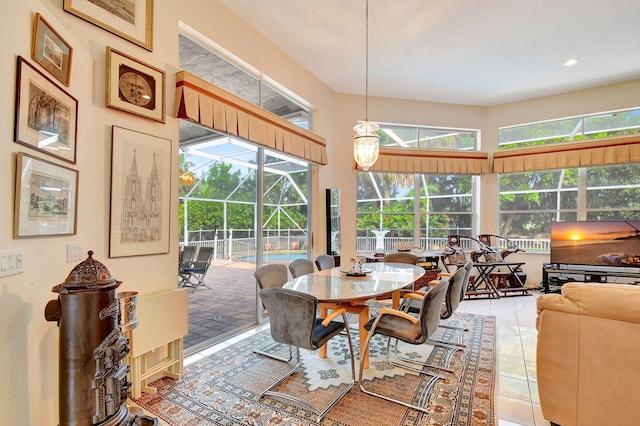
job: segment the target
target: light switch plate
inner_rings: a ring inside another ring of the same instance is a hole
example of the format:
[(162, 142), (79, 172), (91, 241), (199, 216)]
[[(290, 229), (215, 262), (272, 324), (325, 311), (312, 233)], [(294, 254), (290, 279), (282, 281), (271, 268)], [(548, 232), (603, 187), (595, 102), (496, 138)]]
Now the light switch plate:
[(0, 277), (5, 276), (21, 273), (25, 270), (23, 269), (24, 262), (23, 249), (10, 249), (6, 250), (0, 251)]

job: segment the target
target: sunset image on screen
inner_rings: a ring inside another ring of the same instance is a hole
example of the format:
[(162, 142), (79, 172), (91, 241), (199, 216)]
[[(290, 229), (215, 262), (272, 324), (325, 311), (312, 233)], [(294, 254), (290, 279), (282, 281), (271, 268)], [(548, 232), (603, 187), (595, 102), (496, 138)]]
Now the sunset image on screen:
[(621, 266), (640, 267), (639, 255), (640, 251), (640, 221), (585, 221), (581, 222), (553, 222), (551, 229), (551, 254), (550, 259), (552, 263), (567, 264)]

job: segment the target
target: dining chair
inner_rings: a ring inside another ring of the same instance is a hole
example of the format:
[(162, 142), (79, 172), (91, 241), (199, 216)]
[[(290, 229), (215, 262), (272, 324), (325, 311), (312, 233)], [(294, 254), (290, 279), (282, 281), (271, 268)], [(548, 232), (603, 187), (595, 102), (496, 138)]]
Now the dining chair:
[(394, 253), (389, 253), (384, 256), (383, 260), (384, 262), (401, 263), (416, 265), (418, 263), (419, 257), (411, 253), (405, 252), (392, 252)]
[[(260, 393), (259, 399), (266, 395), (288, 399), (304, 406), (313, 411), (318, 417), (316, 422), (320, 423), (325, 414), (350, 390), (355, 383), (355, 362), (352, 342), (348, 327), (344, 327), (346, 323), (345, 308), (340, 308), (335, 310), (324, 319), (315, 317), (318, 309), (318, 301), (314, 296), (288, 289), (280, 288), (268, 288), (259, 291), (260, 296), (269, 313), (270, 329), (272, 338), (277, 342), (295, 347), (296, 351), (296, 364), (292, 369), (266, 389)], [(271, 390), (296, 373), (300, 368), (300, 348), (311, 350), (318, 349), (343, 330), (346, 330), (351, 362), (352, 381), (336, 398), (332, 399), (328, 407), (319, 411), (308, 402), (296, 396)], [(342, 316), (342, 322), (332, 320), (338, 316)]]
[[(434, 286), (424, 296), (413, 293), (405, 295), (405, 298), (415, 298), (421, 301), (420, 312), (417, 318), (405, 312), (389, 308), (380, 309), (377, 316), (371, 319), (365, 326), (368, 331), (365, 345), (363, 350), (365, 355), (369, 350), (369, 344), (372, 337), (377, 334), (387, 337), (386, 354), (386, 360), (395, 366), (433, 377), (429, 384), (431, 388), (437, 380), (445, 378), (443, 376), (422, 368), (427, 367), (452, 372), (451, 368), (420, 362), (416, 360), (398, 355), (399, 340), (416, 346), (426, 343), (444, 347), (453, 351), (461, 349), (455, 346), (433, 342), (429, 339), (438, 327), (440, 320), (441, 307), (449, 285), (449, 280), (444, 280)], [(367, 389), (363, 379), (363, 366), (360, 365), (358, 382), (362, 391), (367, 394), (387, 400), (424, 412), (429, 412), (424, 407)], [(395, 359), (390, 359), (390, 347), (392, 338), (395, 340)], [(419, 364), (421, 368), (413, 367), (406, 363)], [(395, 360), (399, 359), (406, 362), (401, 364)]]
[[(454, 314), (464, 297), (466, 289), (473, 267), (473, 261), (468, 261), (465, 265), (457, 269), (454, 273), (447, 277), (443, 275), (442, 279), (446, 278), (450, 282), (441, 308), (440, 315), (441, 320), (449, 319)], [(462, 332), (469, 330), (465, 327), (440, 323), (438, 327), (451, 329), (460, 331), (461, 333), (457, 334), (458, 341), (437, 339), (431, 339), (434, 341), (459, 346), (464, 348), (468, 347), (463, 342)], [(421, 299), (403, 299), (403, 303), (399, 310), (406, 312), (416, 314), (420, 313), (421, 303)], [(423, 295), (430, 291), (429, 286), (417, 291), (416, 293)]]
[(319, 256), (315, 259), (315, 263), (319, 271), (330, 269), (335, 267), (335, 261), (333, 257), (327, 254), (323, 254)]
[(211, 247), (200, 247), (196, 259), (188, 266), (181, 266), (179, 272), (182, 281), (179, 283), (179, 287), (188, 287), (193, 289), (193, 293), (198, 287), (202, 286), (211, 289), (204, 281), (206, 275), (211, 264), (214, 249)]
[(308, 259), (296, 259), (287, 266), (293, 278), (296, 278), (303, 275), (309, 274), (314, 272), (314, 262)]
[[(280, 264), (268, 264), (257, 268), (254, 274), (259, 291), (263, 289), (272, 288), (281, 288), (288, 280), (288, 271), (287, 266)], [(260, 349), (254, 349), (252, 352), (265, 356), (286, 362), (290, 361), (292, 358), (292, 348), (289, 347), (289, 358), (281, 357), (267, 350), (273, 346), (273, 343), (272, 343)], [(262, 303), (263, 308), (268, 311), (264, 303)]]

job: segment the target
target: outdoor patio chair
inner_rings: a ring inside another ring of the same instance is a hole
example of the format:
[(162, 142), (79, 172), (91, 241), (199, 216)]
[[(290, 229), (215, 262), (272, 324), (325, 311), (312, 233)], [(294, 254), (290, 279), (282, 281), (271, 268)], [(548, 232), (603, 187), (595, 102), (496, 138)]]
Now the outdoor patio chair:
[[(369, 344), (372, 337), (377, 334), (387, 337), (386, 354), (386, 360), (395, 366), (433, 377), (425, 389), (425, 394), (431, 390), (438, 379), (444, 379), (444, 376), (435, 373), (423, 368), (428, 367), (452, 372), (451, 368), (428, 364), (410, 358), (398, 356), (398, 348), (399, 340), (414, 345), (419, 345), (427, 343), (448, 348), (455, 351), (461, 348), (430, 341), (430, 338), (439, 325), (441, 308), (449, 283), (447, 279), (437, 284), (423, 296), (414, 294), (421, 301), (420, 312), (418, 318), (399, 310), (388, 308), (380, 309), (377, 316), (371, 319), (364, 327), (369, 331), (363, 350), (365, 354), (369, 349)], [(367, 389), (363, 380), (363, 366), (361, 363), (359, 371), (359, 381), (361, 390), (365, 393), (424, 412), (429, 412), (424, 407)], [(391, 360), (389, 355), (391, 339), (395, 339), (395, 357)], [(405, 295), (405, 299), (413, 297), (413, 293)], [(409, 364), (418, 364), (420, 367), (413, 367)], [(399, 359), (406, 362), (400, 363), (394, 359)]]
[(194, 293), (198, 287), (203, 286), (209, 289), (210, 288), (204, 281), (206, 275), (211, 264), (213, 253), (213, 247), (200, 247), (195, 261), (188, 266), (180, 267), (179, 275), (182, 277), (178, 287), (187, 287), (192, 288)]
[[(316, 317), (318, 306), (318, 300), (310, 295), (288, 289), (278, 288), (261, 289), (259, 294), (269, 313), (271, 337), (277, 342), (295, 347), (296, 351), (296, 364), (292, 369), (261, 393), (260, 398), (267, 395), (288, 399), (306, 407), (317, 415), (317, 422), (320, 423), (325, 414), (350, 390), (355, 382), (355, 365), (353, 348), (349, 328), (344, 326), (347, 322), (344, 308), (337, 309), (324, 319)], [(352, 381), (330, 403), (325, 409), (319, 410), (306, 401), (293, 395), (271, 390), (300, 370), (300, 348), (311, 350), (317, 350), (343, 330), (346, 330), (350, 356)], [(338, 316), (342, 316), (342, 322), (332, 320)]]
[(314, 272), (314, 262), (308, 259), (296, 259), (288, 265), (289, 270), (293, 278), (296, 278), (303, 275), (309, 274)]
[(327, 254), (324, 254), (320, 255), (316, 258), (315, 263), (319, 271), (330, 269), (335, 267), (335, 262), (333, 257)]

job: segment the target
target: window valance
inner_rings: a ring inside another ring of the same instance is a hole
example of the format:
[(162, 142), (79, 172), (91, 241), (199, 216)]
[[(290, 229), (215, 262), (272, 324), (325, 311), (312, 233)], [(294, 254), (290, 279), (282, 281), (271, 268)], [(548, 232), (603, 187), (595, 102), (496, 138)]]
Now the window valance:
[(496, 152), (493, 157), (493, 173), (499, 173), (522, 172), (526, 171), (593, 166), (636, 162), (640, 162), (640, 135), (578, 142), (523, 148), (517, 148)]
[(325, 140), (321, 137), (255, 105), (185, 71), (181, 71), (176, 74), (176, 104), (175, 116), (204, 126), (226, 134), (239, 137), (265, 147), (280, 151), (319, 164), (327, 164), (327, 153)]
[[(368, 170), (379, 172), (400, 172), (425, 173), (479, 174), (490, 173), (490, 168), (487, 153), (475, 151), (441, 150), (433, 150), (400, 148), (380, 147), (378, 161)], [(355, 168), (359, 168), (356, 163)]]

